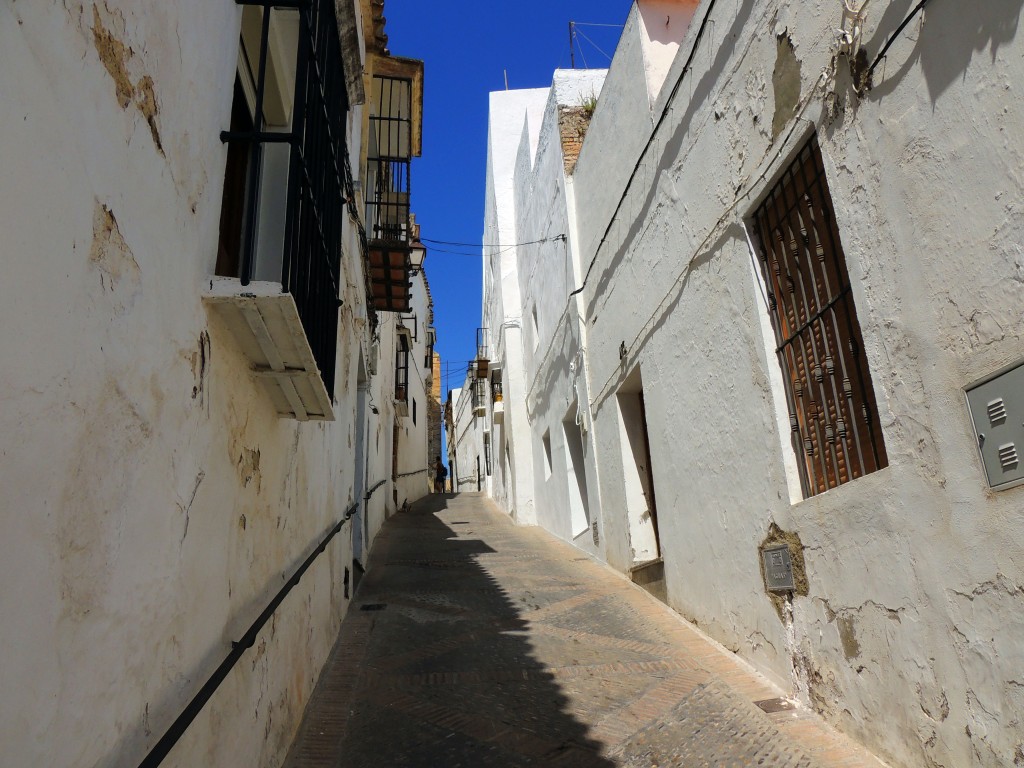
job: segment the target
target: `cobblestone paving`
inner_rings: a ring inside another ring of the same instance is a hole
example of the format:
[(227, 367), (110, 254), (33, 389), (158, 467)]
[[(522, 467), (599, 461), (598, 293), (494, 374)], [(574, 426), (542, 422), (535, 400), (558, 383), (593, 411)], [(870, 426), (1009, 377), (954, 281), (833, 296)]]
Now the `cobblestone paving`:
[(882, 764), (802, 709), (766, 714), (752, 702), (781, 696), (780, 692), (709, 641), (642, 590), (539, 529), (515, 527), (478, 494), (433, 496), (389, 520), (375, 544), (370, 564), (286, 762), (286, 768), (538, 766), (604, 768), (771, 766), (778, 768), (878, 767)]

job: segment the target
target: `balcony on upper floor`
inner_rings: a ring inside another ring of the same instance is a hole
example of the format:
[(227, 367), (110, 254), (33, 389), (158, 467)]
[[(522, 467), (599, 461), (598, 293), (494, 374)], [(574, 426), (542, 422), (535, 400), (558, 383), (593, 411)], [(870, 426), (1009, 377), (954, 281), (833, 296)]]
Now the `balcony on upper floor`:
[(373, 71), (367, 89), (369, 105), (365, 183), (366, 221), (372, 304), (377, 311), (410, 312), (410, 274), (414, 267), (412, 256), (413, 244), (416, 239), (415, 225), (410, 213), (412, 157), (420, 155), (421, 141), (423, 65), (421, 61), (388, 56), (372, 58), (370, 65)]
[(342, 226), (348, 200), (343, 187), (346, 177), (348, 94), (334, 1), (318, 0), (284, 7), (269, 0), (235, 0), (244, 7), (229, 129), (220, 135), (228, 148), (215, 276), (210, 279), (203, 301), (222, 317), (265, 386), (280, 415), (301, 420), (332, 420), (341, 268)]

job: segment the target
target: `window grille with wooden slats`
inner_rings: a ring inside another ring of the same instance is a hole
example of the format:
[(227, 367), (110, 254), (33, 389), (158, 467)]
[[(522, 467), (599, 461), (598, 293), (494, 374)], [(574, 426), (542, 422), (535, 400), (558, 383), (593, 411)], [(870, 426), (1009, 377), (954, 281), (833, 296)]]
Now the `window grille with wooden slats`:
[(845, 260), (816, 135), (807, 143), (751, 218), (751, 229), (759, 254), (787, 397), (792, 438), (805, 497), (814, 495), (887, 466), (887, 459)]

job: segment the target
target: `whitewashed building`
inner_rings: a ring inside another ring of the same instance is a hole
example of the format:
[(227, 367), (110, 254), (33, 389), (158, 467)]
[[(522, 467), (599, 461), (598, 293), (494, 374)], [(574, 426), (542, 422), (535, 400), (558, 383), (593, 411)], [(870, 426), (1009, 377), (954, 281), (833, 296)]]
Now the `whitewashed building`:
[(397, 506), (401, 507), (414, 501), (433, 490), (433, 464), (439, 448), (432, 455), (429, 428), (431, 397), (434, 384), (434, 341), (436, 334), (433, 324), (432, 301), (425, 271), (421, 268), (413, 268), (411, 298), (409, 312), (397, 315), (394, 369), (395, 373), (395, 403), (401, 418), (396, 421), (396, 459), (393, 468), (395, 482), (394, 499)]
[(496, 468), (490, 491), (519, 522), (536, 522), (628, 575), (894, 765), (1002, 766), (1024, 762), (1023, 488), (1024, 392), (1023, 106), (1013, 93), (1024, 72), (1019, 35), (1021, 0), (995, 0), (983, 4), (756, 0), (648, 2), (634, 4), (608, 73), (556, 71), (550, 89), (492, 93), (485, 230), (483, 320), (495, 339), (504, 408), (456, 412), (454, 428), (467, 444), (489, 436), (509, 465)]
[[(62, 3), (4, 3), (0, 8), (0, 264), (0, 347), (5, 363), (0, 373), (0, 611), (0, 734), (5, 764), (25, 766), (280, 766), (351, 597), (354, 580), (385, 517), (396, 510), (395, 491), (409, 501), (425, 489), (396, 480), (394, 438), (406, 423), (396, 388), (395, 353), (400, 315), (428, 327), (425, 276), (410, 289), (409, 179), (382, 165), (382, 144), (404, 169), (419, 150), (423, 63), (388, 55), (381, 2), (323, 0), (277, 8), (270, 2), (135, 3), (124, 0), (72, 0)], [(426, 447), (412, 435), (396, 454), (400, 466), (424, 466)]]
[(453, 492), (490, 492), (490, 478), (487, 468), (487, 458), (484, 446), (490, 442), (489, 430), (482, 429), (479, 411), (474, 405), (473, 391), (475, 376), (468, 376), (464, 386), (450, 391), (447, 405), (448, 415), (446, 419), (447, 439), (448, 488)]

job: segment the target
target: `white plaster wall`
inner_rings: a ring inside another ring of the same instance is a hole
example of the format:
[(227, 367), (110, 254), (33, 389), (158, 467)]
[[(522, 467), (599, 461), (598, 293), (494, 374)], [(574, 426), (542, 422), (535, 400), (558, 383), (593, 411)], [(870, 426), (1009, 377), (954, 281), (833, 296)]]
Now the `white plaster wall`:
[[(412, 280), (411, 313), (405, 317), (415, 316), (417, 321), (407, 320), (406, 325), (414, 330), (415, 336), (411, 344), (408, 375), (409, 389), (408, 416), (399, 416), (400, 436), (397, 470), (398, 505), (412, 503), (433, 489), (433, 456), (428, 456), (428, 394), (426, 379), (431, 369), (425, 365), (426, 353), (426, 330), (430, 323), (430, 312), (424, 274), (422, 270)], [(414, 422), (413, 407), (416, 401), (416, 417)]]
[[(605, 230), (611, 220), (621, 190), (630, 176), (637, 157), (653, 126), (650, 98), (645, 85), (643, 43), (644, 35), (637, 8), (634, 4), (625, 25), (610, 68), (602, 86), (600, 99), (593, 117), (573, 175), (578, 189), (587, 189), (585, 204), (581, 198), (577, 204), (582, 253), (592, 254), (596, 245), (605, 235)], [(633, 211), (622, 211), (616, 217), (609, 237), (618, 238), (633, 224)], [(599, 141), (588, 138), (594, 133), (605, 138)], [(616, 143), (608, 143), (607, 136), (617, 135)], [(601, 274), (593, 274), (591, 281), (601, 280)]]
[[(559, 109), (580, 107), (587, 98), (600, 96), (605, 74), (604, 70), (556, 70), (548, 97), (538, 142), (532, 143), (525, 132), (520, 142), (514, 179), (517, 241), (532, 244), (519, 247), (519, 282), (523, 286), (521, 315), (531, 317), (536, 310), (538, 334), (534, 340), (531, 321), (528, 325), (525, 370), (527, 385), (526, 407), (534, 449), (533, 471), (538, 524), (588, 551), (595, 551), (590, 525), (599, 515), (594, 454), (590, 440), (586, 382), (583, 369), (584, 329), (579, 321), (577, 302), (569, 296), (580, 280), (579, 263), (574, 255), (577, 239), (570, 208), (559, 120)], [(577, 477), (569, 475), (565, 426), (567, 418), (573, 428), (578, 420), (584, 424), (582, 451), (585, 476), (591, 481), (578, 496), (589, 500), (589, 519), (579, 513), (572, 515), (570, 496)], [(551, 437), (551, 471), (549, 476), (542, 440), (545, 433)]]
[[(538, 142), (542, 115), (548, 89), (519, 90), (490, 93), (484, 232), (484, 302), (483, 321), (490, 330), (496, 358), (502, 369), (504, 412), (501, 427), (495, 426), (489, 404), (487, 418), (493, 441), (492, 468), (504, 467), (506, 449), (517, 468), (508, 477), (504, 471), (492, 474), (492, 494), (501, 508), (521, 524), (536, 524), (533, 499), (532, 446), (525, 410), (525, 372), (523, 366), (523, 320), (519, 279), (516, 232), (513, 179), (520, 140), (525, 134), (533, 147)], [(514, 479), (515, 489), (506, 488), (506, 482)]]
[(367, 491), (370, 495), (364, 505), (366, 520), (367, 541), (372, 542), (388, 517), (396, 511), (397, 503), (395, 499), (397, 487), (393, 477), (393, 455), (394, 425), (399, 418), (395, 405), (396, 372), (395, 367), (397, 340), (396, 335), (397, 319), (393, 313), (382, 312), (377, 314), (379, 323), (377, 334), (378, 359), (377, 374), (371, 377), (369, 386), (370, 396), (369, 404), (377, 409), (376, 415), (370, 410), (367, 448), (369, 456)]
[[(471, 381), (468, 377), (462, 389), (452, 391), (456, 399), (453, 408), (453, 433), (449, 445), (449, 456), (454, 456), (454, 471), (448, 476), (453, 492), (474, 492), (481, 490), (484, 482), (484, 461), (482, 417), (473, 417)], [(480, 472), (477, 471), (479, 457)]]
[(645, 79), (649, 98), (652, 104), (657, 101), (661, 88), (675, 58), (680, 44), (688, 30), (700, 0), (640, 0), (636, 4), (639, 20), (640, 41), (643, 55)]
[[(643, 377), (669, 602), (715, 637), (806, 697), (818, 710), (896, 765), (1009, 765), (1021, 754), (1021, 608), (1024, 601), (1024, 527), (1019, 514), (1023, 490), (987, 491), (961, 388), (1024, 356), (1020, 322), (1023, 218), (1021, 214), (1022, 107), (1012, 95), (1020, 78), (1020, 0), (1001, 0), (974, 7), (933, 3), (891, 50), (870, 94), (859, 100), (842, 71), (829, 98), (815, 84), (831, 62), (840, 4), (744, 1), (715, 4), (714, 37), (705, 37), (682, 86), (668, 103), (694, 35), (683, 44), (654, 108), (671, 110), (643, 157), (603, 245), (597, 249), (650, 132), (635, 101), (645, 73), (626, 28), (581, 154), (574, 181), (584, 264), (597, 257), (587, 285), (588, 351), (608, 561), (623, 567), (624, 520), (614, 521), (622, 495), (615, 392), (625, 373), (639, 366)], [(882, 420), (890, 467), (803, 502), (791, 504), (770, 370), (776, 363), (762, 334), (758, 293), (741, 224), (759, 193), (805, 138), (811, 120), (817, 125)], [(763, 591), (756, 551), (771, 522), (801, 535), (811, 595), (795, 599), (793, 642)], [(791, 120), (772, 137), (776, 93), (771, 78), (783, 32), (791, 36), (801, 67), (799, 92), (808, 104), (789, 142)], [(864, 42), (873, 55), (909, 9), (904, 2), (873, 9)], [(843, 645), (840, 626), (857, 639)]]
[[(226, 327), (200, 303), (202, 289), (215, 263), (225, 152), (218, 133), (228, 126), (240, 12), (232, 3), (137, 4), (108, 0), (57, 4), (8, 3), (0, 7), (0, 232), (5, 278), (0, 285), (0, 393), (0, 487), (4, 488), (0, 551), (1, 609), (0, 742), (10, 765), (135, 766), (298, 564), (353, 500), (352, 417), (359, 335), (364, 324), (360, 292), (349, 288), (342, 311), (334, 423), (304, 424), (278, 418)], [(343, 570), (351, 560), (348, 525), (290, 595), (165, 763), (169, 765), (274, 766), (282, 760), (347, 604), (342, 593)], [(351, 285), (362, 285), (353, 242), (348, 238), (346, 267)], [(117, 43), (103, 64), (95, 33), (103, 28)], [(125, 83), (128, 105), (119, 104), (114, 75)], [(350, 122), (358, 137), (358, 110)]]

